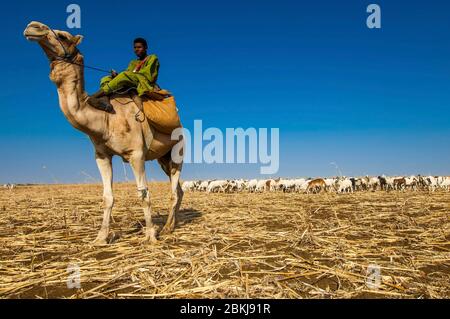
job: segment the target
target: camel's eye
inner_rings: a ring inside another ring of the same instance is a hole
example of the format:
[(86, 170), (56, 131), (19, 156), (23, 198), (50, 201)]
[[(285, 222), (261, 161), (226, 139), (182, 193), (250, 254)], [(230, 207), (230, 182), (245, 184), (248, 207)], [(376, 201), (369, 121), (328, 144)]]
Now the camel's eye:
[(67, 37), (63, 35), (59, 34), (58, 37), (60, 40), (67, 40)]

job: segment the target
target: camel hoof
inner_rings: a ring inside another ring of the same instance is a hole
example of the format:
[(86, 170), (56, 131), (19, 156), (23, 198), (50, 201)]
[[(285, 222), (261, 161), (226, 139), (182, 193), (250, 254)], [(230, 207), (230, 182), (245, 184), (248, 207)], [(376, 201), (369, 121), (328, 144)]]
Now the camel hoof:
[(172, 224), (170, 225), (165, 225), (162, 230), (161, 229), (160, 235), (166, 235), (171, 234), (174, 230), (174, 225)]
[(145, 244), (154, 244), (158, 242), (157, 238), (156, 237), (156, 231), (154, 228), (150, 228), (152, 229), (146, 230), (144, 241), (143, 239), (142, 243)]
[(152, 244), (156, 244), (158, 241), (156, 237), (154, 236), (146, 236), (142, 241), (141, 239), (141, 243), (145, 245), (150, 244), (150, 245)]

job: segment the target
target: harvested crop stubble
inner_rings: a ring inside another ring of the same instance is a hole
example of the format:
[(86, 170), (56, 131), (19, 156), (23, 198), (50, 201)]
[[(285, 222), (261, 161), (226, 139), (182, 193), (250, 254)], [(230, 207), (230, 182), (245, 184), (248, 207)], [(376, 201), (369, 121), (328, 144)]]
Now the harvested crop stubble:
[[(330, 194), (308, 195), (294, 193), (228, 194), (186, 193), (175, 232), (153, 246), (141, 244), (144, 219), (134, 184), (114, 184), (116, 200), (110, 237), (111, 245), (103, 247), (90, 246), (99, 229), (102, 216), (102, 185), (73, 185), (23, 186), (12, 190), (0, 190), (0, 298), (7, 298), (225, 298), (450, 298), (450, 234), (449, 230), (450, 194), (446, 192), (372, 192), (343, 195)], [(169, 184), (153, 182), (150, 186), (155, 223), (161, 228), (165, 221), (169, 205)], [(76, 263), (80, 268), (81, 289), (67, 289), (68, 265)], [(381, 267), (381, 285), (375, 290), (367, 286), (367, 267), (373, 264)]]

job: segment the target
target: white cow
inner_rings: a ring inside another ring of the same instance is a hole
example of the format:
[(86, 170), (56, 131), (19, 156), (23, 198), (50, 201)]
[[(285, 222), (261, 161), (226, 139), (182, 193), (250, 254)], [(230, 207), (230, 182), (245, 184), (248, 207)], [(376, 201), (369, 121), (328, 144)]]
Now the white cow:
[(446, 179), (446, 177), (442, 176), (439, 176), (435, 177), (438, 184), (440, 186), (443, 184)]
[(247, 185), (248, 182), (246, 180), (240, 179), (236, 181), (236, 190), (239, 192), (241, 192), (246, 189)]
[(225, 192), (226, 188), (227, 188), (228, 182), (227, 180), (216, 180), (218, 181), (213, 181), (208, 185), (207, 190), (208, 193), (215, 192)]
[(192, 191), (196, 190), (200, 183), (199, 181), (185, 181), (182, 186), (182, 190), (186, 192), (187, 191)]
[(291, 191), (295, 189), (295, 180), (289, 179), (280, 179), (276, 184), (276, 190), (277, 190), (285, 192)]
[(433, 176), (429, 176), (425, 178), (425, 183), (427, 184), (428, 190), (432, 191), (432, 192), (436, 191), (437, 188), (439, 188), (438, 178), (437, 178)]
[(198, 185), (198, 190), (201, 191), (206, 191), (208, 187), (208, 186), (211, 181), (207, 180), (202, 182), (201, 182), (199, 186)]
[(248, 184), (247, 188), (249, 192), (254, 192), (258, 183), (258, 180), (254, 179), (253, 179), (249, 181)]
[(16, 188), (16, 185), (14, 184), (4, 184), (3, 187), (8, 189), (11, 190), (12, 190)]
[(450, 191), (450, 177), (446, 177), (440, 185), (440, 187), (447, 190), (448, 191)]
[(313, 179), (308, 179), (295, 190), (298, 192), (305, 193), (307, 191), (309, 184), (312, 180)]
[(337, 191), (338, 193), (349, 192), (353, 193), (353, 184), (351, 180), (347, 178), (346, 179), (340, 180), (337, 183), (338, 186)]
[(230, 193), (238, 191), (240, 191), (243, 184), (243, 180), (229, 180), (225, 188), (225, 192)]
[(255, 192), (262, 192), (266, 191), (270, 189), (270, 181), (272, 180), (259, 180), (256, 185), (255, 190)]
[(305, 191), (308, 185), (309, 180), (303, 179), (305, 178), (299, 178), (301, 179), (297, 179), (293, 180), (294, 188), (294, 189), (296, 192), (300, 192)]
[(417, 190), (418, 180), (418, 178), (414, 176), (409, 176), (411, 177), (405, 177), (405, 186), (406, 188), (410, 188), (412, 190)]
[(326, 189), (328, 192), (333, 191), (335, 190), (334, 186), (336, 185), (337, 179), (331, 178), (325, 178), (324, 180), (326, 185)]
[(373, 177), (369, 178), (368, 184), (368, 188), (373, 190), (375, 191), (378, 187), (379, 186), (381, 187), (380, 181), (379, 181), (378, 177)]
[(395, 177), (385, 177), (386, 183), (386, 190), (394, 190), (394, 183)]

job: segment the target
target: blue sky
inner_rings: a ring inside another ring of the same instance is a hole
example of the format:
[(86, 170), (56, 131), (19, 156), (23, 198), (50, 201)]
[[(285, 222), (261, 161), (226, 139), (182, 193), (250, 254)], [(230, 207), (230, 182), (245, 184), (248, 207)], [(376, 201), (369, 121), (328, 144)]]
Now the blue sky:
[[(99, 181), (92, 144), (84, 135), (71, 127), (59, 109), (55, 85), (48, 78), (49, 69), (47, 60), (38, 46), (25, 40), (21, 34), (29, 21), (38, 20), (54, 28), (85, 36), (80, 48), (87, 64), (109, 69), (123, 70), (133, 57), (132, 40), (138, 36), (147, 37), (151, 51), (159, 56), (161, 64), (159, 84), (175, 93), (184, 126), (191, 129), (194, 119), (202, 119), (204, 127), (280, 127), (280, 176), (321, 176), (337, 174), (330, 162), (336, 162), (345, 175), (380, 174), (450, 174), (450, 3), (446, 1), (342, 1), (320, 0), (308, 2), (289, 0), (267, 1), (246, 0), (214, 1), (146, 1), (129, 5), (111, 1), (20, 1), (4, 3), (0, 15), (4, 27), (1, 69), (0, 107), (3, 119), (0, 131), (0, 183), (14, 182), (18, 183), (87, 182), (86, 173)], [(212, 165), (190, 164), (184, 167), (183, 178), (259, 177), (259, 165)], [(66, 7), (71, 3), (80, 4), (82, 11), (82, 29), (70, 31), (66, 26)], [(382, 28), (374, 31), (366, 27), (366, 7), (371, 3), (380, 4), (382, 11)], [(86, 70), (86, 91), (95, 92), (102, 74)], [(161, 181), (165, 177), (155, 163), (149, 163), (147, 177)], [(114, 160), (116, 180), (125, 180), (121, 160)], [(133, 177), (128, 168), (128, 179)]]

